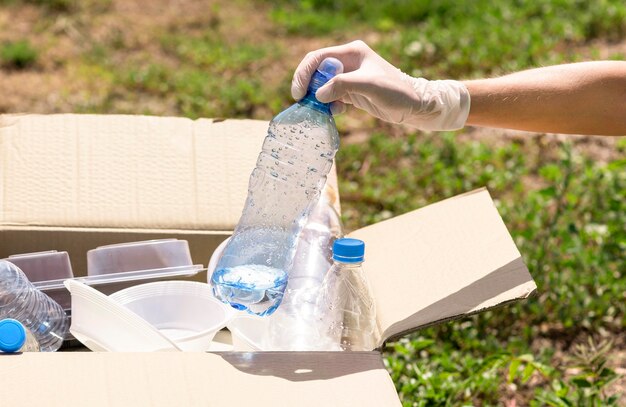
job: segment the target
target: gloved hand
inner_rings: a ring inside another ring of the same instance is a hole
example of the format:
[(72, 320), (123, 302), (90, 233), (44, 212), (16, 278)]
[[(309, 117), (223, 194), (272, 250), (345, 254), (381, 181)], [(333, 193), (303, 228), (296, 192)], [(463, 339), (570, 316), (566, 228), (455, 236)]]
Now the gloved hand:
[(316, 96), (319, 101), (325, 103), (333, 102), (331, 109), (335, 114), (344, 110), (343, 103), (354, 105), (385, 121), (412, 125), (422, 130), (455, 130), (463, 127), (468, 117), (470, 106), (470, 96), (465, 86), (460, 82), (452, 80), (429, 81), (423, 78), (414, 78), (402, 72), (378, 55), (362, 41), (355, 41), (349, 44), (321, 49), (307, 54), (295, 71), (292, 83), (292, 95), (297, 101), (305, 95), (310, 78), (323, 59), (334, 56), (344, 64), (344, 73), (337, 75), (317, 91)]

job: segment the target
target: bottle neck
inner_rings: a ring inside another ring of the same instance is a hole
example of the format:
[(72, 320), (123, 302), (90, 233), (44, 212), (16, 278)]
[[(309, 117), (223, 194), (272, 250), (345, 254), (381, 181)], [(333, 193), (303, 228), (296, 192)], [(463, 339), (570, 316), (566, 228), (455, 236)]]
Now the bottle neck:
[(322, 113), (328, 115), (332, 115), (330, 108), (330, 103), (323, 103), (318, 100), (315, 95), (316, 91), (332, 78), (319, 71), (316, 71), (312, 76), (306, 95), (298, 103), (304, 106), (309, 107)]
[(363, 262), (344, 262), (336, 260), (333, 260), (335, 265), (339, 266), (343, 269), (349, 269), (353, 270), (361, 268)]

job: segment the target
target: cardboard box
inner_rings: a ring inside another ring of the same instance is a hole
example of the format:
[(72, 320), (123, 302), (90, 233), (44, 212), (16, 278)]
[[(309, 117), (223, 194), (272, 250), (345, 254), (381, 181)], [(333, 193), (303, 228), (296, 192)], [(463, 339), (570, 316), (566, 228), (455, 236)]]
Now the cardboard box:
[[(60, 115), (0, 115), (0, 258), (13, 254), (53, 249), (68, 251), (77, 274), (84, 270), (86, 251), (102, 244), (167, 237), (189, 240), (194, 262), (206, 264), (215, 247), (229, 235), (239, 218), (247, 192), (247, 182), (267, 130), (267, 122), (247, 120), (196, 120), (135, 116)], [(285, 352), (194, 354), (122, 354), (75, 352), (49, 354), (29, 354), (0, 357), (0, 399), (12, 405), (158, 405), (386, 406), (400, 404), (394, 387), (378, 352), (308, 353)], [(378, 307), (378, 319), (382, 334), (379, 344), (420, 328), (528, 297), (537, 289), (486, 189), (476, 190), (364, 228), (349, 234), (367, 242), (365, 269)]]

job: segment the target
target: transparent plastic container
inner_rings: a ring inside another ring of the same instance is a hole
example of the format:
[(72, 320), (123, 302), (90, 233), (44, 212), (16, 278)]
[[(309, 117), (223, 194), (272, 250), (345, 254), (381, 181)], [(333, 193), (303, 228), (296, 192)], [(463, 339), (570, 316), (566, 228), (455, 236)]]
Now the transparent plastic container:
[(52, 250), (49, 251), (12, 255), (5, 260), (9, 261), (22, 270), (27, 277), (32, 283), (42, 281), (57, 279), (73, 278), (73, 273), (68, 253), (64, 251), (60, 252)]
[(68, 332), (69, 324), (68, 318), (60, 305), (33, 286), (24, 273), (16, 266), (8, 261), (0, 260), (0, 318), (11, 318), (17, 320), (30, 330), (39, 343), (41, 351), (56, 351), (62, 344)]
[(338, 133), (328, 104), (320, 103), (315, 97), (315, 91), (343, 69), (341, 62), (331, 57), (322, 62), (313, 76), (306, 96), (300, 101), (276, 116), (271, 122), (257, 164), (250, 177), (247, 201), (237, 226), (222, 255), (210, 279), (216, 297), (236, 308), (257, 315), (270, 315), (281, 303), (288, 279), (288, 274), (296, 248), (296, 239), (306, 220), (309, 213), (317, 201), (339, 146)]
[(352, 351), (372, 351), (376, 346), (376, 340), (378, 336), (378, 327), (376, 319), (376, 310), (369, 286), (362, 271), (362, 265), (365, 246), (363, 241), (350, 238), (343, 238), (335, 241), (333, 248), (333, 259), (334, 263), (323, 282), (318, 299), (319, 328), (322, 340), (339, 346), (341, 350)]
[(204, 270), (203, 265), (193, 265), (187, 240), (169, 239), (159, 239), (101, 246), (88, 252), (88, 277), (74, 277), (68, 253), (52, 251), (12, 255), (7, 260), (19, 266), (37, 289), (50, 297), (68, 311), (71, 307), (71, 295), (63, 284), (66, 279), (72, 278), (97, 289), (106, 295), (142, 283), (160, 281), (166, 279), (189, 278)]
[(23, 324), (14, 319), (7, 318), (7, 319), (0, 320), (0, 352), (8, 353), (23, 352), (39, 352), (40, 348), (38, 342), (29, 330), (23, 326)]
[(192, 262), (187, 240), (174, 239), (158, 239), (152, 240), (124, 243), (102, 246), (87, 252), (88, 268), (87, 274), (91, 276), (147, 270), (192, 266)]
[[(63, 310), (71, 307), (69, 294), (61, 284), (62, 281), (69, 278), (73, 278), (73, 271), (68, 253), (64, 251), (60, 252), (53, 250), (48, 251), (11, 255), (6, 260), (12, 263), (22, 270), (31, 283), (38, 289), (62, 306)], [(41, 287), (48, 285), (48, 281), (57, 281), (58, 285), (56, 289), (49, 290)]]

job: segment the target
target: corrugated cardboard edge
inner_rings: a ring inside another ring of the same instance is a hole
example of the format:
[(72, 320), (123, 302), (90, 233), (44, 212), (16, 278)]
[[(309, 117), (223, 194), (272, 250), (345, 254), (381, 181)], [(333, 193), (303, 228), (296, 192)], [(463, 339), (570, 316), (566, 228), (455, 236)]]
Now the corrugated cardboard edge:
[[(366, 250), (366, 263), (364, 267), (372, 286), (378, 305), (385, 305), (386, 319), (379, 319), (382, 334), (379, 340), (380, 345), (393, 338), (434, 325), (527, 298), (536, 290), (536, 286), (487, 189), (480, 188), (429, 205), (353, 232), (349, 235), (374, 243), (371, 251)], [(447, 289), (427, 290), (434, 284), (444, 284)], [(405, 310), (416, 310), (413, 314)], [(372, 268), (368, 269), (368, 259)]]
[(231, 235), (234, 231), (230, 229), (221, 230), (219, 229), (210, 230), (192, 229), (166, 229), (144, 228), (124, 228), (88, 227), (70, 227), (52, 226), (30, 225), (0, 225), (0, 231), (7, 231), (58, 232), (112, 233), (137, 234), (153, 234), (151, 233), (168, 234), (211, 235)]
[(537, 295), (537, 287), (536, 286), (527, 295), (502, 302), (495, 305), (488, 305), (479, 308), (469, 313), (454, 316), (442, 319), (436, 320), (430, 323), (415, 327), (404, 331), (385, 339), (382, 345), (375, 349), (382, 351), (388, 342), (392, 342), (397, 340), (406, 335), (417, 332), (424, 329), (442, 324), (444, 323), (462, 319), (473, 316), (488, 310), (494, 310), (524, 300), (538, 296)]
[[(201, 230), (226, 230), (234, 228), (245, 202), (249, 178), (267, 133), (268, 122), (263, 120), (202, 118), (194, 120), (186, 118), (133, 115), (56, 114), (50, 115), (27, 114), (0, 115), (0, 225), (19, 226), (99, 227)], [(328, 176), (328, 185), (336, 187), (336, 170), (333, 165)], [(340, 212), (339, 200), (333, 203)]]
[(393, 382), (385, 368), (378, 352), (317, 352), (211, 353), (180, 353), (168, 352), (146, 353), (82, 353), (30, 353), (0, 356), (0, 376), (3, 380), (0, 396), (3, 405), (20, 406), (44, 405), (53, 406), (230, 406), (293, 406), (310, 407), (331, 406), (344, 407), (361, 406), (376, 407), (401, 405)]

